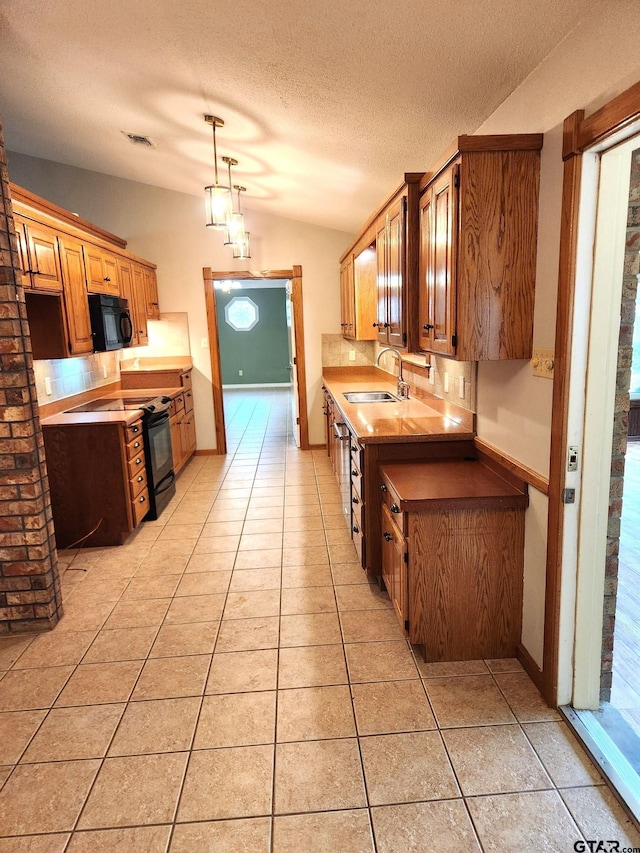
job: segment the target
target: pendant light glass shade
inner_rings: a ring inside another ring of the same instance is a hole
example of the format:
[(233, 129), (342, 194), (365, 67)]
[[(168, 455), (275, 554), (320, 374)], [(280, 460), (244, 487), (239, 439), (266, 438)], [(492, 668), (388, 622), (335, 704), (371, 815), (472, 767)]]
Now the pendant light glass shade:
[(228, 221), (226, 234), (225, 245), (229, 245), (233, 246), (237, 243), (242, 242), (245, 236), (245, 232), (244, 217), (241, 211), (241, 206), (240, 193), (247, 190), (246, 188), (238, 185), (234, 185), (234, 189), (236, 189), (238, 194), (238, 205), (237, 212), (232, 213)]
[(217, 229), (223, 229), (227, 227), (227, 220), (233, 212), (231, 188), (220, 185), (218, 178), (216, 136), (216, 127), (224, 126), (223, 120), (213, 116), (205, 115), (205, 121), (211, 125), (213, 130), (214, 165), (214, 184), (209, 186), (205, 187), (206, 226)]
[(250, 233), (245, 231), (242, 237), (237, 242), (233, 244), (233, 259), (251, 259), (250, 248)]

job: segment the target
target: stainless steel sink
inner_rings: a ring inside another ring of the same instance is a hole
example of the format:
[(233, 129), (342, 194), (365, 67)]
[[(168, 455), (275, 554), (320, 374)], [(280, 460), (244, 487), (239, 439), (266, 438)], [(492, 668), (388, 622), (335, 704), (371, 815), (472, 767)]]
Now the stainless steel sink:
[(347, 392), (343, 394), (346, 400), (351, 403), (369, 403), (392, 402), (397, 402), (400, 398), (386, 391), (361, 391), (357, 392)]

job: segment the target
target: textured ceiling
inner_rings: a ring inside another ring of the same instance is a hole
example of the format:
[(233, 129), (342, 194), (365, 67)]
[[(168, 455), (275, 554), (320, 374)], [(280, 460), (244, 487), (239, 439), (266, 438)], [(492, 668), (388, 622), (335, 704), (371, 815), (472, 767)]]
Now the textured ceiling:
[[(0, 111), (7, 149), (195, 195), (213, 179), (212, 132), (203, 119), (205, 112), (223, 117), (226, 126), (218, 132), (218, 154), (238, 158), (233, 180), (247, 187), (242, 206), (348, 231), (356, 231), (372, 211), (401, 181), (402, 172), (426, 170), (458, 133), (472, 133), (504, 99), (601, 0), (384, 0), (259, 0), (235, 0), (231, 3), (201, 0), (3, 0), (0, 4)], [(121, 131), (152, 137), (156, 150), (133, 146)]]

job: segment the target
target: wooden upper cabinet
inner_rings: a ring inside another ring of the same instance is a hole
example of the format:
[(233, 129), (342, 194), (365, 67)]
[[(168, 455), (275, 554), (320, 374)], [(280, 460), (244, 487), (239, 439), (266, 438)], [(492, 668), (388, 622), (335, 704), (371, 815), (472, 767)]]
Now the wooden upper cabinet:
[(419, 326), (418, 335), (421, 348), (431, 352), (447, 355), (456, 355), (456, 325), (455, 272), (457, 228), (453, 227), (457, 220), (459, 168), (457, 163), (446, 169), (442, 174), (425, 192), (421, 201), (420, 259)]
[(340, 270), (340, 294), (341, 316), (341, 329), (342, 335), (346, 338), (351, 338), (355, 337), (355, 316), (354, 305), (355, 301), (354, 286), (354, 265), (353, 256), (351, 253), (346, 260), (342, 263)]
[(90, 293), (95, 293), (116, 296), (120, 296), (120, 289), (117, 271), (117, 260), (115, 256), (108, 253), (98, 246), (87, 244), (85, 248), (85, 254), (88, 277), (88, 289)]
[(143, 269), (144, 286), (146, 297), (146, 314), (148, 319), (159, 319), (160, 316), (159, 307), (157, 281), (155, 269), (144, 266)]
[(61, 292), (63, 287), (56, 232), (46, 226), (34, 223), (20, 217), (15, 217), (15, 224), (18, 243), (19, 258), (22, 269), (22, 283), (24, 287), (45, 292)]
[(135, 327), (135, 331), (139, 345), (146, 345), (148, 341), (147, 310), (147, 296), (144, 276), (143, 267), (134, 263), (132, 266), (132, 295), (133, 303), (132, 320)]
[(531, 358), (532, 353), (538, 210), (541, 135), (458, 137), (456, 148), (443, 165), (421, 184), (420, 266), (416, 338), (420, 349), (469, 361)]
[(72, 356), (93, 352), (93, 340), (88, 305), (87, 293), (86, 272), (82, 243), (71, 237), (63, 236), (59, 238), (60, 258), (64, 283), (64, 300), (66, 312), (69, 352)]
[(376, 235), (377, 277), (378, 296), (377, 301), (377, 319), (378, 341), (383, 344), (402, 347), (406, 342), (404, 323), (405, 253), (405, 239), (407, 198), (403, 195), (388, 207), (381, 221)]

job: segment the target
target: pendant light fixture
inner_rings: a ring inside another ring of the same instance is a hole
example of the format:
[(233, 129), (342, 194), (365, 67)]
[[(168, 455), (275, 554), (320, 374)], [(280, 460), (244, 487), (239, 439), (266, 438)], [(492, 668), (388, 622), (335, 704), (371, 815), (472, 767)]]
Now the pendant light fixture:
[(226, 187), (219, 184), (218, 177), (216, 138), (216, 127), (224, 127), (224, 121), (216, 116), (204, 115), (205, 122), (212, 126), (213, 134), (214, 162), (214, 184), (205, 188), (206, 226), (221, 230), (227, 227), (227, 222), (233, 211), (231, 186)]
[(250, 246), (250, 232), (245, 231), (243, 234), (233, 246), (233, 259), (251, 259)]
[(244, 239), (245, 233), (244, 216), (241, 211), (241, 206), (240, 193), (246, 191), (245, 187), (237, 185), (233, 185), (233, 189), (237, 191), (238, 196), (237, 211), (232, 214), (229, 220), (226, 235), (225, 245), (229, 245), (233, 246), (240, 242)]

